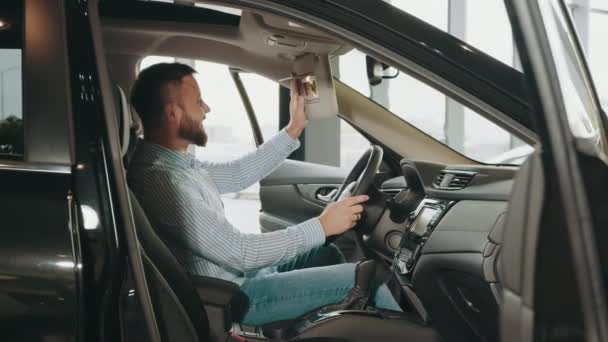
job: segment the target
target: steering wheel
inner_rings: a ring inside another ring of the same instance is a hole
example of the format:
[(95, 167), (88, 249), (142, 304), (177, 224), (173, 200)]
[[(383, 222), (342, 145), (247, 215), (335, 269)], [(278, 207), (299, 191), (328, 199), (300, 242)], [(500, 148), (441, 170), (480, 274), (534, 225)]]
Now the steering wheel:
[(372, 199), (371, 193), (376, 190), (373, 186), (374, 178), (382, 162), (383, 156), (383, 152), (382, 148), (376, 145), (371, 145), (367, 151), (362, 155), (347, 176), (337, 192), (328, 203), (328, 205), (342, 198), (345, 192), (350, 192), (352, 196), (363, 195), (369, 195), (371, 200), (365, 203), (363, 212), (360, 219), (355, 228), (358, 234), (362, 235), (369, 234), (373, 229), (379, 218), (379, 215), (374, 215), (374, 204), (370, 202)]

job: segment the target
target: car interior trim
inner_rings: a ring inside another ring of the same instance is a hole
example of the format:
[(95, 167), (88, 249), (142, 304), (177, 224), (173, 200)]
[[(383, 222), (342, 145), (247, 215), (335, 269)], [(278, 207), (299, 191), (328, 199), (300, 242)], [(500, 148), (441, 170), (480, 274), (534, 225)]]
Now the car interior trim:
[(74, 159), (73, 144), (74, 140), (71, 127), (72, 117), (70, 83), (68, 77), (68, 66), (66, 62), (67, 50), (65, 43), (66, 30), (65, 25), (65, 20), (61, 19), (57, 24), (57, 18), (65, 18), (65, 7), (62, 1), (25, 1), (24, 5), (29, 17), (25, 21), (22, 77), (30, 82), (23, 82), (24, 158), (24, 162), (46, 164), (71, 164)]
[[(139, 244), (128, 191), (125, 172), (123, 165), (121, 151), (119, 144), (119, 131), (112, 89), (105, 58), (98, 58), (96, 64), (100, 91), (102, 95), (102, 101), (104, 122), (107, 129), (109, 153), (108, 159), (111, 168), (110, 173), (114, 175), (114, 187), (116, 191), (116, 214), (124, 224), (125, 238), (135, 288), (142, 310), (148, 338), (153, 342), (162, 342), (161, 337), (145, 274), (141, 248)], [(99, 4), (97, 0), (88, 1), (88, 8), (91, 24), (91, 35), (95, 51), (98, 55), (105, 56), (104, 52), (100, 17), (98, 12)]]
[[(351, 32), (326, 22), (314, 25), (319, 19), (311, 18), (309, 24), (319, 27), (321, 31), (333, 30), (342, 39), (352, 43), (363, 51), (380, 60), (389, 60), (389, 64), (393, 65), (405, 71), (412, 76), (428, 84), (490, 119), (501, 127), (507, 127), (525, 142), (534, 142), (537, 138), (533, 132), (493, 107), (446, 80), (436, 75), (412, 61), (405, 58)], [(277, 65), (276, 61), (269, 64), (268, 59), (259, 57), (247, 58), (247, 62), (256, 65), (240, 65), (244, 62), (234, 60), (230, 57), (235, 55), (229, 52), (235, 48), (232, 36), (218, 37), (209, 37), (207, 33), (200, 37), (197, 32), (196, 37), (180, 28), (173, 26), (174, 34), (169, 36), (149, 47), (154, 50), (146, 50), (146, 54), (174, 55), (178, 57), (190, 57), (184, 55), (184, 46), (190, 46), (186, 49), (192, 50), (187, 55), (209, 57), (209, 60), (220, 60), (227, 57), (228, 64), (246, 69), (260, 69), (260, 74), (275, 80), (279, 79), (280, 75), (289, 73), (291, 67), (289, 63)], [(109, 37), (119, 33), (126, 34), (134, 34), (130, 30), (142, 29), (141, 24), (119, 23), (110, 19), (104, 19), (104, 34)], [(136, 44), (124, 44), (119, 43), (115, 46), (110, 46), (109, 50), (113, 53), (144, 53), (133, 50)], [(193, 51), (200, 45), (200, 39), (204, 39), (214, 47), (203, 51)], [(260, 8), (261, 4), (267, 2), (257, 2), (251, 7)], [(290, 10), (290, 13), (280, 13), (286, 16), (293, 16), (294, 10)], [(121, 43), (125, 39), (105, 39)], [(146, 38), (140, 34), (128, 39)], [(258, 29), (261, 27), (248, 24), (250, 29)], [(264, 7), (267, 11), (270, 7), (281, 6), (273, 4)], [(304, 15), (296, 20), (300, 21), (307, 16)], [(462, 160), (460, 164), (472, 163)], [(188, 45), (186, 40), (194, 41)], [(269, 70), (268, 65), (273, 65)], [(452, 163), (449, 159), (446, 163)], [(369, 50), (373, 47), (375, 51)]]
[(13, 171), (37, 172), (50, 173), (71, 174), (71, 168), (69, 165), (47, 164), (18, 163), (16, 161), (15, 163), (3, 161), (0, 164), (0, 170)]
[[(244, 6), (250, 8), (268, 11), (291, 18), (297, 21), (305, 21), (306, 25), (314, 27), (322, 31), (330, 31), (341, 39), (351, 44), (372, 57), (395, 67), (407, 73), (411, 76), (438, 90), (485, 116), (500, 126), (507, 125), (509, 130), (526, 142), (538, 141), (536, 134), (530, 129), (512, 119), (506, 121), (505, 116), (501, 116), (498, 108), (490, 112), (490, 105), (446, 79), (426, 69), (412, 60), (384, 47), (377, 43), (337, 25), (312, 16), (301, 11), (281, 5), (271, 1), (230, 0), (225, 3), (233, 3), (238, 7)], [(523, 111), (528, 105), (517, 102)]]

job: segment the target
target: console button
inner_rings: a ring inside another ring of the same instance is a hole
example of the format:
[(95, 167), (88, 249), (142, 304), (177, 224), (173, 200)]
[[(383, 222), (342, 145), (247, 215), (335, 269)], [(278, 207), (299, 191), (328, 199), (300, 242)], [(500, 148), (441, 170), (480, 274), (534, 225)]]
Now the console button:
[(396, 250), (398, 249), (403, 235), (402, 233), (397, 231), (392, 231), (394, 232), (390, 232), (386, 239), (387, 244), (391, 249)]
[(400, 260), (406, 261), (410, 259), (412, 254), (410, 250), (406, 249), (402, 249), (400, 254), (399, 257)]
[(412, 270), (414, 265), (414, 259), (411, 259), (405, 263), (407, 264), (405, 265), (408, 270)]
[(407, 274), (407, 269), (406, 264), (405, 262), (401, 260), (397, 260), (395, 264), (395, 266), (398, 272), (403, 275)]

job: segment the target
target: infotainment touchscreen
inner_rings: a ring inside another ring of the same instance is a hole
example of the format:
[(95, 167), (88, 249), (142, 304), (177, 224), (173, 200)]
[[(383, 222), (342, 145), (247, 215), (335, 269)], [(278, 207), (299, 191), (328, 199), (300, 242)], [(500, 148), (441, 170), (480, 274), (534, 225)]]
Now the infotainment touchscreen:
[(410, 228), (410, 232), (420, 236), (425, 234), (428, 228), (429, 223), (433, 217), (438, 211), (438, 209), (424, 206), (419, 213)]

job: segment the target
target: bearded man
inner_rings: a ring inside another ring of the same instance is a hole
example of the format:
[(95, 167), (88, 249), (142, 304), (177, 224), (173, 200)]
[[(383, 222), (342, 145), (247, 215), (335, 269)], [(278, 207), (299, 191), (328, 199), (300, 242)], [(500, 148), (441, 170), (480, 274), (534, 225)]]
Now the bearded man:
[[(144, 140), (139, 142), (132, 158), (128, 174), (129, 183), (158, 234), (189, 273), (235, 282), (249, 298), (249, 308), (241, 322), (256, 326), (273, 321), (294, 318), (317, 307), (337, 302), (344, 298), (354, 282), (354, 264), (345, 264), (338, 250), (332, 245), (323, 247), (326, 237), (341, 234), (355, 226), (361, 215), (367, 196), (346, 197), (328, 206), (320, 216), (282, 230), (263, 234), (243, 234), (226, 219), (220, 194), (240, 191), (259, 181), (276, 169), (285, 158), (299, 146), (298, 138), (308, 123), (304, 108), (304, 98), (296, 93), (292, 82), (290, 121), (286, 128), (251, 153), (233, 161), (220, 163), (198, 160), (187, 152), (188, 146), (192, 144), (204, 147), (208, 139), (203, 123), (211, 109), (202, 99), (201, 90), (193, 75), (197, 72), (187, 65), (176, 63), (162, 63), (151, 66), (140, 73), (132, 89), (131, 102), (141, 118), (144, 130)], [(376, 305), (389, 309), (400, 309), (386, 286), (381, 286), (375, 296)]]

